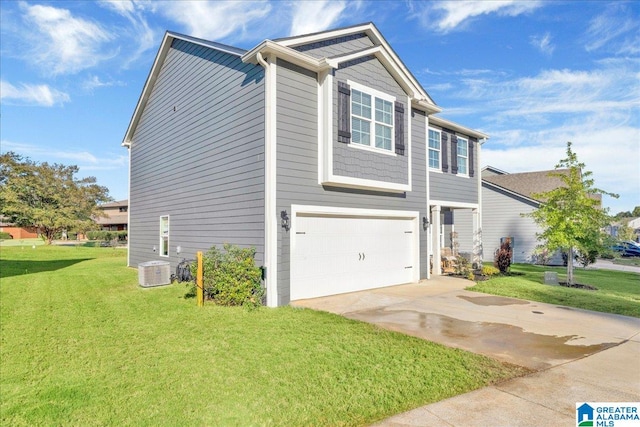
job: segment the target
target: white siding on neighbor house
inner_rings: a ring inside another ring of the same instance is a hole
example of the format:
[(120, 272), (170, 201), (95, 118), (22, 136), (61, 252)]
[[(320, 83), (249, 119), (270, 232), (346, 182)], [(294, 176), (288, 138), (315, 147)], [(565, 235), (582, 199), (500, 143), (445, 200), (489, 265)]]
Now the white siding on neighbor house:
[(537, 208), (537, 204), (509, 193), (490, 187), (483, 183), (482, 190), (482, 229), (483, 261), (493, 262), (495, 254), (500, 246), (500, 238), (505, 237), (514, 237), (514, 247), (513, 262), (520, 263), (530, 263), (534, 261), (534, 252), (537, 245), (536, 234), (541, 231), (532, 218), (522, 216), (521, 214), (529, 213)]
[[(170, 215), (169, 258), (173, 268), (183, 257), (194, 258), (196, 251), (227, 243), (256, 247), (256, 262), (262, 264), (264, 249), (264, 71), (261, 66), (241, 63), (240, 57), (181, 40), (173, 41), (131, 142), (129, 251), (131, 267), (146, 261), (159, 259), (159, 218), (163, 215)], [(176, 253), (179, 245), (182, 253)]]

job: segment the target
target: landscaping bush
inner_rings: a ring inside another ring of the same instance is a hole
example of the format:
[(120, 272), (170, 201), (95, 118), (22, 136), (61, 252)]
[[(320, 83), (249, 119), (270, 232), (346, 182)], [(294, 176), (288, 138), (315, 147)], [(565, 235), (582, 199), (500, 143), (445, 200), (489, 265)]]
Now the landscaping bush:
[(598, 255), (598, 251), (594, 250), (590, 250), (586, 252), (578, 252), (575, 256), (576, 261), (581, 265), (586, 268), (589, 264), (592, 264), (596, 262), (596, 259)]
[(481, 271), (483, 275), (488, 276), (492, 276), (496, 275), (500, 273), (500, 270), (495, 267), (487, 265), (484, 265)]
[(473, 274), (470, 262), (466, 257), (459, 255), (456, 258), (456, 263), (454, 269), (454, 274), (457, 275), (467, 277), (467, 278), (472, 277), (473, 281)]
[(87, 236), (89, 240), (100, 240), (108, 242), (115, 242), (116, 244), (119, 242), (126, 242), (128, 235), (128, 230), (118, 231), (98, 230), (100, 231), (88, 231)]
[[(203, 276), (205, 295), (217, 304), (227, 306), (242, 306), (253, 308), (260, 306), (264, 295), (264, 290), (261, 284), (261, 269), (255, 265), (255, 248), (241, 248), (226, 243), (222, 251), (215, 246), (203, 255)], [(197, 265), (193, 263), (192, 268), (197, 270)], [(191, 272), (195, 277), (195, 270)]]
[(12, 239), (12, 235), (6, 232), (0, 232), (0, 240), (7, 240)]
[(500, 272), (504, 274), (508, 272), (511, 264), (512, 254), (512, 249), (509, 242), (505, 240), (501, 245), (496, 255), (495, 260), (496, 265)]

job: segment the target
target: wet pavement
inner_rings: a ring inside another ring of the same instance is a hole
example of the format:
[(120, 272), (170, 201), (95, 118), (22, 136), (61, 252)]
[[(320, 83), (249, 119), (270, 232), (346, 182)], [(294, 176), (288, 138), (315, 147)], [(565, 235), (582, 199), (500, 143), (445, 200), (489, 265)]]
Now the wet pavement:
[[(417, 283), (293, 302), (292, 305), (331, 312), (446, 345), (459, 348), (532, 369), (534, 374), (472, 392), (395, 416), (379, 424), (387, 426), (467, 426), (476, 425), (511, 426), (536, 424), (549, 425), (574, 425), (575, 421), (575, 403), (579, 401), (640, 401), (640, 319), (542, 303), (488, 295), (464, 290), (471, 282), (449, 277), (440, 277)], [(470, 423), (470, 413), (474, 421)]]

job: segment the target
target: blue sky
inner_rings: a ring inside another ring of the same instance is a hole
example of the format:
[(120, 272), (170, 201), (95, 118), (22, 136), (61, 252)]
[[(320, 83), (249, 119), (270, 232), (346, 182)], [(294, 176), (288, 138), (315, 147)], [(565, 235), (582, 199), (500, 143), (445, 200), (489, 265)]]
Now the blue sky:
[(579, 157), (594, 174), (597, 187), (620, 194), (619, 200), (605, 197), (604, 203), (614, 213), (640, 205), (640, 2), (610, 1), (444, 1), (440, 2), (328, 1), (301, 2), (273, 1), (208, 2), (204, 1), (125, 1), (0, 2), (1, 152), (14, 151), (35, 160), (79, 165), (81, 176), (94, 175), (116, 200), (128, 198), (128, 154), (121, 142), (165, 30), (169, 30), (250, 49), (261, 41), (372, 21), (443, 111), (440, 116), (487, 133), (492, 137), (483, 147), (481, 163), (512, 172), (552, 169), (564, 155), (567, 141), (572, 141)]

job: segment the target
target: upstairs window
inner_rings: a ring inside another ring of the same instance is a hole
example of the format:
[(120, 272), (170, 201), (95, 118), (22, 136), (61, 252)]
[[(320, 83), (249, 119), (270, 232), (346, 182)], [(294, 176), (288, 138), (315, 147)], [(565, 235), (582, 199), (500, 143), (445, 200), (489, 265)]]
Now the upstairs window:
[(429, 129), (429, 142), (428, 140), (429, 148), (428, 158), (429, 164), (429, 168), (436, 169), (440, 170), (441, 143), (441, 132), (433, 129)]
[(390, 152), (394, 151), (394, 98), (378, 92), (358, 85), (357, 88), (352, 87), (351, 92), (351, 142), (356, 144)]
[(457, 136), (457, 160), (458, 174), (464, 175), (468, 175), (468, 140)]

